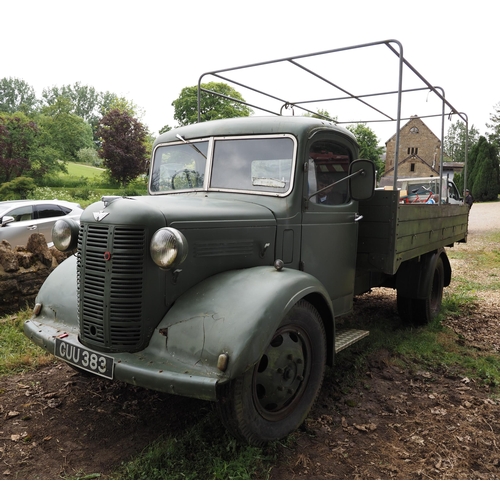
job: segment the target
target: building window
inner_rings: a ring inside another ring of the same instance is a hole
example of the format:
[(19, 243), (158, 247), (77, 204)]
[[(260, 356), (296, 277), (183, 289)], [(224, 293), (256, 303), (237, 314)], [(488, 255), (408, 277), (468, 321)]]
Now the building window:
[(410, 172), (415, 172), (415, 163), (411, 163), (410, 166)]
[(414, 156), (418, 154), (418, 148), (412, 147), (410, 148), (408, 148), (407, 151), (408, 155), (410, 155)]
[(414, 128), (413, 126), (410, 130), (410, 133), (417, 134), (419, 133), (419, 129), (418, 128), (414, 126)]

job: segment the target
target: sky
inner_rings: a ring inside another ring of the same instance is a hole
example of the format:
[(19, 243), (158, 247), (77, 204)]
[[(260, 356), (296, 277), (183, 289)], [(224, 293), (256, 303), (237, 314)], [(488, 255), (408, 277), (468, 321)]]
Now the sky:
[[(0, 76), (24, 79), (40, 98), (43, 88), (79, 83), (103, 92), (113, 92), (133, 102), (143, 112), (141, 120), (154, 136), (163, 125), (175, 126), (172, 103), (184, 87), (196, 85), (201, 74), (225, 68), (392, 39), (402, 43), (405, 59), (434, 86), (443, 87), (447, 100), (484, 135), (496, 104), (500, 102), (500, 87), (498, 83), (498, 49), (497, 26), (500, 7), (490, 1), (460, 2), (442, 0), (410, 2), (387, 0), (371, 0), (287, 2), (272, 0), (255, 0), (247, 3), (223, 0), (203, 1), (145, 0), (130, 2), (108, 0), (72, 2), (57, 0), (26, 0), (22, 2), (3, 0), (0, 10), (0, 31), (3, 42), (0, 54)], [(380, 89), (397, 88), (397, 83), (384, 58), (371, 53), (355, 58), (345, 56), (333, 72), (347, 88)], [(285, 77), (280, 89), (287, 95), (300, 99), (312, 97), (304, 91), (315, 89), (283, 74), (277, 75), (265, 71), (253, 76), (256, 83), (269, 84)], [(425, 116), (429, 95), (424, 95), (407, 108), (409, 115)], [(383, 144), (395, 131), (394, 125), (384, 126), (370, 124)], [(336, 104), (317, 107), (344, 120)], [(441, 124), (433, 119), (430, 127), (439, 135)], [(445, 123), (446, 128), (458, 118)], [(244, 99), (251, 101), (243, 90)]]

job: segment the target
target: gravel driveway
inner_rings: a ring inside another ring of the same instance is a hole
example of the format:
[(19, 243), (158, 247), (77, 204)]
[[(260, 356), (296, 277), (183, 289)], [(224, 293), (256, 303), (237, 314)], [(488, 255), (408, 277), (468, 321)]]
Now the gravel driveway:
[(481, 232), (500, 230), (500, 202), (488, 202), (486, 203), (476, 203), (473, 205), (469, 214), (469, 234), (473, 235), (477, 233), (483, 233)]

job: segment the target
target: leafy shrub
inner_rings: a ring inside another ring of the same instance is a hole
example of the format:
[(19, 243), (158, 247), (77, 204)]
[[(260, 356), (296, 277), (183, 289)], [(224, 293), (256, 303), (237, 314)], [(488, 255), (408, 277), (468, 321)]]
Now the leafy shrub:
[(80, 149), (77, 153), (77, 157), (80, 162), (97, 167), (102, 165), (102, 161), (99, 157), (97, 151), (93, 148), (88, 147)]
[(3, 183), (0, 187), (0, 199), (5, 200), (26, 199), (30, 197), (36, 188), (36, 186), (32, 178), (24, 177), (18, 177), (9, 182)]

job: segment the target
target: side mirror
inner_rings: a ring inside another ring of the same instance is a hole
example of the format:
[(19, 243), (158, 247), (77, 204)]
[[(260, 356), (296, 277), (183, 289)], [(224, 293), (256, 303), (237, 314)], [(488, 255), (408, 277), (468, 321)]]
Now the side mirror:
[(370, 160), (359, 159), (352, 162), (349, 167), (349, 185), (351, 198), (357, 201), (368, 199), (372, 197), (375, 187), (375, 164)]
[(10, 216), (4, 216), (1, 221), (0, 227), (4, 227), (11, 223), (11, 222), (15, 222), (15, 218)]

